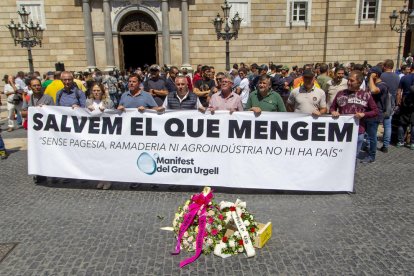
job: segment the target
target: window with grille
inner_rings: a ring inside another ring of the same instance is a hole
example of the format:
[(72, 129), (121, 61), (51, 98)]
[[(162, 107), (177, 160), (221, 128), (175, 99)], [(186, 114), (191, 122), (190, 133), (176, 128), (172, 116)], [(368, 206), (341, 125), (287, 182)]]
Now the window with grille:
[(38, 23), (43, 27), (41, 28), (46, 28), (46, 23), (44, 9), (44, 5), (43, 0), (17, 0), (16, 2), (18, 10), (22, 10), (23, 5), (27, 11), (30, 12), (29, 18), (29, 22), (32, 19), (35, 24)]
[(292, 15), (292, 19), (294, 22), (298, 22), (302, 21), (304, 22), (306, 21), (307, 9), (307, 2), (294, 2), (293, 4)]
[(310, 25), (311, 11), (311, 5), (312, 1), (310, 0), (288, 0), (287, 3), (287, 25), (291, 26), (306, 26)]
[(376, 0), (365, 0), (363, 1), (362, 12), (362, 20), (376, 19), (377, 2)]
[(234, 17), (237, 12), (238, 12), (240, 17), (243, 19), (241, 23), (241, 26), (250, 26), (251, 18), (250, 20), (251, 14), (251, 5), (250, 0), (228, 0), (228, 4), (232, 6), (230, 12), (230, 20)]
[(356, 24), (376, 24), (380, 23), (380, 19), (381, 7), (382, 0), (357, 0), (357, 11)]

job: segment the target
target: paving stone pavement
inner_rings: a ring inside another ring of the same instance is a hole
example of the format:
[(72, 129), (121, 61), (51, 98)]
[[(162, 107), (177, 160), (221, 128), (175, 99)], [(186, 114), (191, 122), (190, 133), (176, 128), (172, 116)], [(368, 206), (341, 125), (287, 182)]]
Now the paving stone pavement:
[[(202, 256), (194, 263), (182, 269), (178, 265), (188, 254), (171, 256), (175, 243), (172, 232), (162, 231), (159, 227), (170, 226), (176, 209), (181, 204), (192, 194), (203, 188), (194, 186), (179, 186), (174, 192), (162, 185), (155, 191), (147, 184), (132, 192), (126, 183), (115, 183), (112, 190), (95, 190), (95, 183), (91, 181), (73, 181), (63, 183), (35, 185), (27, 174), (27, 152), (18, 148), (12, 149), (8, 160), (0, 160), (0, 243), (17, 242), (17, 246), (0, 264), (0, 275), (195, 275), (414, 275), (414, 168), (413, 163), (414, 152), (406, 148), (400, 149), (391, 146), (388, 154), (378, 152), (376, 163), (356, 166), (355, 194), (304, 193), (289, 193), (278, 191), (260, 191), (237, 189), (216, 188), (216, 200), (235, 200), (239, 198), (247, 202), (248, 209), (261, 222), (271, 221), (273, 225), (273, 236), (263, 249), (257, 250), (256, 257), (248, 259), (241, 255), (223, 259), (212, 255)], [(5, 139), (23, 138), (26, 133), (22, 130), (2, 134)]]

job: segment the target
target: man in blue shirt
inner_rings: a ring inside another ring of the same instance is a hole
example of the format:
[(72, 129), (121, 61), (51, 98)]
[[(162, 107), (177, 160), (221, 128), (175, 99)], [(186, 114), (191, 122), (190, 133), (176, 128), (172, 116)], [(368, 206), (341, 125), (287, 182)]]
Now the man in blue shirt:
[(61, 80), (64, 84), (64, 88), (58, 91), (56, 95), (56, 106), (63, 106), (75, 108), (80, 107), (85, 108), (86, 97), (85, 93), (81, 90), (78, 87), (74, 82), (74, 78), (72, 73), (67, 71), (61, 72)]
[[(392, 106), (394, 109), (396, 99), (397, 91), (399, 86), (400, 80), (399, 76), (393, 72), (394, 62), (389, 59), (385, 59), (383, 66), (383, 71), (384, 71), (381, 75), (381, 80), (386, 83), (389, 89), (389, 92), (392, 96)], [(391, 140), (392, 124), (391, 126), (392, 119), (392, 115), (388, 118), (384, 118), (383, 123), (384, 130), (383, 139), (383, 145), (380, 150), (385, 153), (387, 153)]]
[[(147, 109), (152, 109), (158, 112), (162, 112), (166, 109), (163, 106), (159, 107), (150, 93), (143, 91), (140, 85), (141, 83), (139, 75), (135, 74), (130, 74), (128, 81), (128, 87), (129, 91), (122, 94), (119, 104), (117, 109), (123, 111), (127, 108), (137, 108), (139, 112), (143, 112)], [(130, 189), (136, 189), (141, 185), (138, 183), (130, 183)]]
[(140, 86), (140, 77), (136, 74), (130, 74), (128, 81), (128, 87), (129, 91), (123, 94), (121, 98), (119, 103), (118, 110), (125, 111), (125, 108), (137, 108), (141, 112), (145, 111), (145, 109), (153, 109), (159, 112), (166, 110), (162, 107), (158, 107), (158, 106), (151, 94), (142, 90)]

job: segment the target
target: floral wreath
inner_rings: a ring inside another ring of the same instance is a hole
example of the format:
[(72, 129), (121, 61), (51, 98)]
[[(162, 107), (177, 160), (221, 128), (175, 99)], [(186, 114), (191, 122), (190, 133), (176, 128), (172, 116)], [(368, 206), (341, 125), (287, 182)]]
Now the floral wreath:
[[(206, 225), (205, 229), (203, 247), (202, 251), (204, 254), (208, 254), (212, 252), (217, 244), (224, 237), (225, 229), (226, 231), (224, 216), (220, 210), (218, 204), (211, 200), (206, 207)], [(187, 251), (192, 252), (196, 250), (196, 238), (199, 231), (199, 226), (197, 222), (199, 217), (200, 213), (198, 212), (194, 219), (194, 223), (184, 232), (182, 239), (181, 248)], [(178, 210), (173, 221), (173, 225), (175, 236), (178, 239), (178, 234), (184, 219), (184, 217), (189, 211), (189, 206), (194, 199), (198, 195), (193, 195), (191, 200), (187, 200), (183, 206), (179, 206)]]
[(246, 210), (246, 203), (238, 200), (237, 199), (236, 203), (226, 202), (220, 202), (220, 208), (224, 215), (224, 220), (226, 223), (228, 229), (232, 229), (235, 231), (229, 236), (223, 236), (218, 246), (215, 251), (215, 254), (223, 257), (227, 257), (231, 255), (235, 255), (241, 253), (245, 251), (244, 241), (242, 236), (235, 224), (232, 218), (232, 212), (236, 212), (236, 213), (241, 219), (250, 238), (250, 242), (254, 242), (255, 238), (257, 237), (258, 227), (258, 223), (254, 220), (254, 216)]

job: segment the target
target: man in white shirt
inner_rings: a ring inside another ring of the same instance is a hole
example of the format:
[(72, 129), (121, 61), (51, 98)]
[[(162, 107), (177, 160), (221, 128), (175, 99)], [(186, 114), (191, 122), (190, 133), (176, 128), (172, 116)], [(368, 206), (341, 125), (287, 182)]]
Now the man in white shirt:
[(293, 89), (290, 95), (287, 102), (289, 111), (312, 114), (314, 116), (319, 116), (327, 112), (325, 92), (321, 89), (314, 86), (315, 78), (313, 72), (308, 69), (304, 70), (303, 77), (303, 85), (297, 88)]
[(246, 108), (246, 105), (249, 97), (250, 91), (249, 85), (249, 81), (247, 77), (247, 69), (243, 67), (241, 68), (240, 68), (238, 72), (240, 77), (241, 81), (235, 92), (240, 95), (242, 102), (243, 108)]

